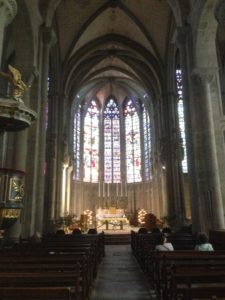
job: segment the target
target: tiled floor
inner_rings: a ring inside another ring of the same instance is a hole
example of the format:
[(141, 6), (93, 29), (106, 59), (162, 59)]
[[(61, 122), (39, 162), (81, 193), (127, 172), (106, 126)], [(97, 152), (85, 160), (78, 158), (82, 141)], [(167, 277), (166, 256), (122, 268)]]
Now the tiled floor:
[(144, 275), (141, 271), (138, 265), (134, 259), (131, 252), (130, 245), (107, 245), (106, 248), (106, 255), (101, 264), (99, 268), (97, 279), (95, 280), (91, 295), (90, 300), (147, 300), (151, 299), (149, 289), (146, 283)]

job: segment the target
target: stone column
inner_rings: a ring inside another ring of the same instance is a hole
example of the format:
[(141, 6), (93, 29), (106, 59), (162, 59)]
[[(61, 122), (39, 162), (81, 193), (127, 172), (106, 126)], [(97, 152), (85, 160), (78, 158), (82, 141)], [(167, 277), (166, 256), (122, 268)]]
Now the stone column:
[(40, 67), (40, 75), (41, 73), (40, 82), (40, 97), (39, 101), (41, 101), (38, 113), (39, 117), (38, 129), (37, 133), (37, 137), (39, 141), (38, 146), (39, 152), (38, 150), (37, 179), (37, 185), (35, 215), (35, 219), (34, 230), (37, 231), (42, 232), (43, 222), (43, 218), (45, 187), (45, 171), (46, 149), (46, 109), (48, 94), (48, 87), (49, 65), (49, 61), (50, 49), (56, 39), (55, 38), (54, 31), (49, 27), (41, 27), (41, 31), (40, 33), (42, 40), (42, 47)]
[(218, 0), (216, 5), (214, 13), (215, 13), (215, 17), (219, 24), (223, 25), (224, 27), (225, 23), (225, 0)]
[[(0, 0), (0, 70), (1, 68), (2, 58), (2, 54), (4, 42), (4, 35), (6, 26), (10, 24), (16, 15), (17, 11), (17, 5), (16, 0)], [(4, 167), (5, 152), (6, 136), (7, 135), (2, 132), (0, 132), (0, 167)]]
[[(217, 95), (214, 95), (214, 91), (218, 88), (217, 80), (218, 69), (194, 69), (194, 78), (198, 77), (201, 84), (198, 88), (201, 90), (200, 100), (202, 101), (201, 110), (202, 110), (201, 115), (204, 116), (204, 123), (201, 132), (204, 138), (204, 144), (198, 147), (202, 151), (201, 155), (205, 157), (204, 161), (199, 166), (199, 175), (203, 175), (198, 177), (199, 191), (204, 192), (200, 196), (202, 200), (202, 205), (206, 207), (205, 211), (205, 215), (202, 216), (204, 223), (209, 223), (210, 219), (212, 229), (224, 229), (224, 213), (220, 178), (219, 161), (220, 161), (218, 148), (219, 146), (218, 131), (220, 131), (220, 124), (217, 124), (218, 118), (218, 114), (216, 111), (218, 108), (218, 102), (216, 101)], [(204, 163), (205, 168), (202, 167)], [(208, 220), (208, 216), (211, 218)]]
[(70, 212), (71, 200), (71, 177), (73, 169), (72, 165), (69, 165), (66, 171), (66, 199), (65, 212), (68, 213), (72, 213)]
[(1, 67), (2, 55), (3, 46), (4, 38), (4, 33), (6, 26), (10, 24), (16, 15), (17, 11), (17, 5), (16, 0), (0, 0), (0, 65)]
[(194, 150), (195, 133), (198, 125), (194, 116), (194, 112), (197, 108), (193, 97), (192, 84), (190, 80), (192, 57), (193, 56), (192, 52), (191, 41), (192, 37), (191, 34), (190, 29), (185, 28), (177, 28), (177, 43), (179, 47), (180, 53), (182, 76), (183, 84), (184, 112), (186, 140), (187, 150), (188, 172), (191, 200), (192, 226), (194, 232), (203, 230), (202, 224), (201, 213), (201, 201), (199, 197), (197, 182), (198, 180), (198, 176), (196, 172), (196, 154)]

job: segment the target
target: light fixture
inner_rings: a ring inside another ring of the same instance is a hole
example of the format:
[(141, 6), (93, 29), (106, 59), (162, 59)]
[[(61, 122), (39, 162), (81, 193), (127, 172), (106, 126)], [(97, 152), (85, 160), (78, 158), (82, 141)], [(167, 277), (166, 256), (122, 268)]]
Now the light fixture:
[(138, 219), (138, 223), (142, 225), (145, 224), (145, 216), (147, 213), (144, 209), (140, 209), (138, 212), (138, 217), (137, 215)]

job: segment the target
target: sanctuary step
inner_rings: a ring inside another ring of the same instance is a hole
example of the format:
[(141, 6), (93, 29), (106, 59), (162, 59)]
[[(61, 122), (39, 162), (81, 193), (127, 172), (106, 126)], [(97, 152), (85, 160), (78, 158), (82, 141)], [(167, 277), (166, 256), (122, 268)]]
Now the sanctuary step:
[(125, 245), (130, 244), (130, 239), (131, 235), (129, 234), (115, 234), (117, 233), (110, 234), (106, 232), (105, 233), (105, 245)]

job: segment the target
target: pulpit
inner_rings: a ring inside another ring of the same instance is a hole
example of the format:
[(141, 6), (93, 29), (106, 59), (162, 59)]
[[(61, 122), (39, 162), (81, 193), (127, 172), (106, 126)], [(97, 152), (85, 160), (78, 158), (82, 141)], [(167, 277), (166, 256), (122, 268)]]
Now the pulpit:
[(10, 169), (0, 168), (0, 229), (6, 229), (15, 223), (20, 216), (23, 205), (24, 195), (24, 187), (25, 173), (21, 171)]

